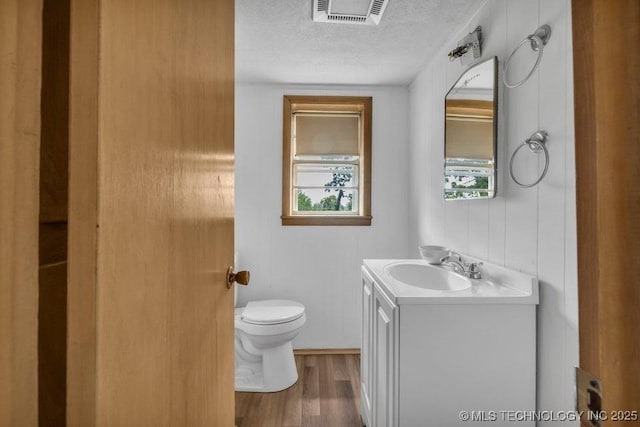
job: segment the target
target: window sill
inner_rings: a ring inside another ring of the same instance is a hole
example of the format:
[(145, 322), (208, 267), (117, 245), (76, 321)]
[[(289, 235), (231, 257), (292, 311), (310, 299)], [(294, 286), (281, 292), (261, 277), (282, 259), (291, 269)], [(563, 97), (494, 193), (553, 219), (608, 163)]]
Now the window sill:
[(330, 217), (308, 216), (285, 216), (281, 216), (283, 226), (370, 226), (372, 218), (371, 216), (345, 216), (341, 217), (337, 216)]

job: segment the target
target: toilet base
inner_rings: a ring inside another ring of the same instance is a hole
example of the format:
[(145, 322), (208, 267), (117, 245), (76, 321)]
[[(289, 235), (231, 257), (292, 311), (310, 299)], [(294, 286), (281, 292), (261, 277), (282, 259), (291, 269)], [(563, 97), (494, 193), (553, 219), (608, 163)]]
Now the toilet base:
[[(263, 350), (262, 355), (257, 357), (255, 361), (247, 360), (241, 356), (242, 352), (236, 352), (235, 383), (235, 390), (242, 392), (274, 392), (281, 391), (295, 384), (298, 379), (298, 375), (297, 371), (291, 342), (289, 341), (280, 346)], [(235, 345), (241, 345), (238, 341)]]

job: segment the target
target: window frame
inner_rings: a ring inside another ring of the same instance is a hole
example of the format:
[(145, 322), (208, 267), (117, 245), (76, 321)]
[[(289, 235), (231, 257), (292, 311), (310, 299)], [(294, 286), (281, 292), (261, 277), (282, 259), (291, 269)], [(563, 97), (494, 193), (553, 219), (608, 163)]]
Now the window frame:
[[(371, 181), (372, 147), (372, 97), (336, 96), (305, 96), (283, 95), (283, 141), (282, 214), (281, 218), (283, 226), (309, 225), (314, 226), (370, 226), (372, 218), (371, 213)], [(309, 215), (293, 214), (293, 172), (294, 166), (292, 144), (292, 130), (293, 114), (299, 112), (321, 112), (328, 113), (337, 111), (360, 114), (360, 130), (359, 189), (359, 215), (343, 214)]]

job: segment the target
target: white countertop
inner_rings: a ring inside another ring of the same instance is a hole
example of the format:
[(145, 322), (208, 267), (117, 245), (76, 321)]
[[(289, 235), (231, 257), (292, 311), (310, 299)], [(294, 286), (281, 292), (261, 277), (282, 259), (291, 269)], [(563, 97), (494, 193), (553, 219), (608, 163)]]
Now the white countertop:
[[(485, 262), (481, 268), (483, 279), (469, 279), (472, 285), (467, 289), (452, 291), (435, 290), (406, 284), (393, 278), (385, 271), (385, 267), (394, 264), (405, 262), (415, 264), (421, 264), (433, 268), (450, 270), (446, 267), (439, 265), (430, 265), (426, 261), (418, 259), (365, 259), (362, 266), (373, 278), (377, 282), (388, 297), (397, 304), (524, 304), (535, 305), (539, 302), (537, 277)], [(465, 260), (476, 262), (478, 260), (468, 256), (464, 256)]]

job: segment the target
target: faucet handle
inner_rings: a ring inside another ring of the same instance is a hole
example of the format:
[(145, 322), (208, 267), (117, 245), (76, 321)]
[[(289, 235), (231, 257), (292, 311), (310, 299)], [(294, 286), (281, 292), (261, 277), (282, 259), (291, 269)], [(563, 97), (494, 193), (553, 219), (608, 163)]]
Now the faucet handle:
[(463, 258), (460, 254), (454, 251), (449, 251), (449, 255), (448, 256), (457, 260), (464, 268), (468, 268), (468, 264)]
[(469, 269), (468, 274), (469, 272), (469, 277), (473, 279), (480, 279), (482, 276), (479, 267), (480, 266), (484, 264), (481, 262), (473, 262), (469, 264)]

